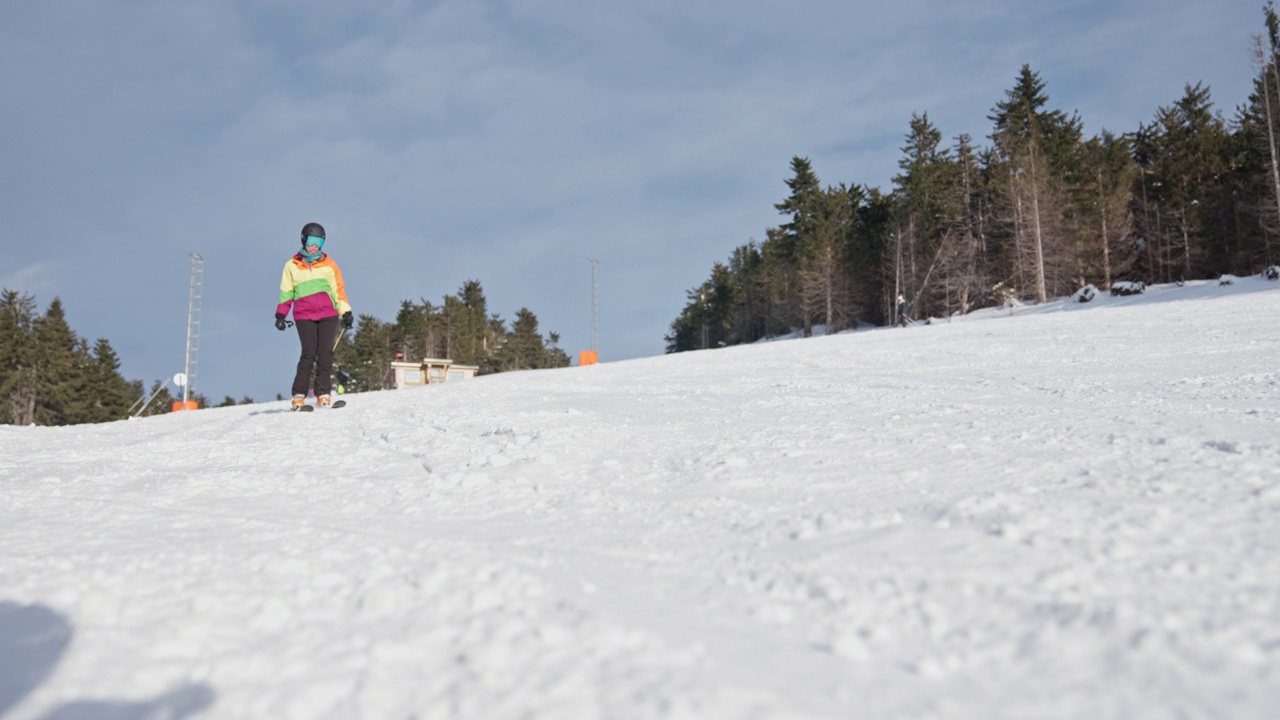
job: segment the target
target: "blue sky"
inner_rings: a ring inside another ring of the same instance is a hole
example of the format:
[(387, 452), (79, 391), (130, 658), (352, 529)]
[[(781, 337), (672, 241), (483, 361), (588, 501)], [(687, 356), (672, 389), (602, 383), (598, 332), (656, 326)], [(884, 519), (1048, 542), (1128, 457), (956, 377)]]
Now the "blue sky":
[(660, 354), (669, 325), (714, 263), (782, 221), (772, 206), (786, 197), (790, 158), (807, 155), (823, 182), (889, 187), (912, 112), (926, 112), (947, 139), (966, 132), (985, 144), (989, 114), (1026, 62), (1043, 77), (1052, 107), (1081, 113), (1087, 133), (1132, 131), (1198, 81), (1210, 86), (1216, 106), (1228, 119), (1246, 98), (1254, 71), (1250, 39), (1262, 29), (1262, 3), (1251, 0), (1074, 2), (900, 0), (894, 3), (652, 0), (643, 2), (333, 0), (0, 2), (0, 217), (0, 286), (35, 294), (41, 310), (59, 296), (80, 336), (108, 338), (121, 356), (126, 377), (152, 382), (183, 369), (191, 249), (205, 257), (205, 289), (198, 390), (216, 402), (226, 395), (266, 400), (287, 392), (297, 354), (297, 338), (271, 326), (280, 273), (306, 221), (328, 228), (326, 250), (341, 264), (355, 311), (392, 321), (402, 300), (438, 300), (472, 278), (482, 282), (492, 311), (509, 320), (527, 306), (573, 357), (591, 342), (591, 257), (600, 260), (600, 351), (603, 362)]

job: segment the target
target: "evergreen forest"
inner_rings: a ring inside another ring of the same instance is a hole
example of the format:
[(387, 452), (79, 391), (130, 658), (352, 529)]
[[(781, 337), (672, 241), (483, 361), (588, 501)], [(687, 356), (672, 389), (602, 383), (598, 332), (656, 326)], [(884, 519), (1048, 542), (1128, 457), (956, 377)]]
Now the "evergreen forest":
[(477, 366), (479, 374), (570, 366), (570, 357), (558, 346), (559, 334), (552, 332), (542, 335), (536, 315), (526, 307), (517, 311), (509, 328), (500, 315), (489, 313), (481, 282), (468, 279), (455, 294), (444, 296), (438, 304), (425, 299), (414, 302), (404, 299), (394, 321), (389, 323), (370, 315), (359, 315), (356, 332), (341, 336), (335, 355), (335, 371), (346, 392), (357, 392), (387, 388), (391, 382), (391, 362), (394, 358), (414, 363), (426, 358), (448, 359), (457, 364)]
[[(0, 424), (31, 425), (62, 425), (103, 422), (125, 418), (142, 405), (143, 387), (142, 382), (125, 380), (119, 371), (121, 362), (107, 339), (100, 338), (91, 346), (69, 327), (61, 301), (55, 297), (43, 314), (38, 313), (33, 296), (6, 289), (0, 295)], [(173, 399), (158, 381), (147, 396), (157, 395), (141, 414), (145, 415), (170, 411)]]
[[(171, 412), (175, 399), (164, 382), (157, 379), (147, 391), (141, 381), (128, 381), (120, 374), (120, 360), (108, 340), (99, 338), (92, 346), (70, 329), (61, 300), (55, 297), (43, 314), (38, 312), (34, 296), (6, 289), (0, 295), (0, 424), (31, 425), (66, 425), (103, 422)], [(356, 392), (389, 388), (391, 360), (399, 358), (412, 362), (427, 358), (448, 358), (459, 364), (477, 365), (481, 374), (518, 370), (569, 366), (569, 356), (557, 346), (557, 333), (540, 334), (537, 316), (526, 308), (519, 309), (509, 329), (500, 316), (488, 314), (483, 289), (478, 281), (466, 281), (457, 294), (444, 297), (439, 306), (425, 300), (415, 303), (404, 301), (394, 323), (385, 323), (373, 316), (360, 315), (357, 332), (342, 335), (335, 353), (335, 370), (345, 392)], [(216, 407), (254, 403), (252, 398), (226, 396)], [(214, 406), (198, 392), (192, 396), (200, 408)]]
[(805, 156), (791, 160), (788, 195), (774, 206), (784, 221), (713, 265), (709, 278), (687, 292), (687, 302), (665, 336), (667, 353), (718, 347), (795, 334), (834, 333), (857, 327), (945, 317), (1012, 302), (1042, 303), (1092, 285), (1105, 291), (1124, 280), (1127, 288), (1199, 278), (1259, 273), (1275, 264), (1280, 246), (1280, 71), (1280, 21), (1271, 2), (1264, 8), (1265, 28), (1251, 49), (1257, 71), (1250, 97), (1228, 118), (1214, 108), (1208, 86), (1187, 84), (1184, 94), (1130, 132), (1084, 136), (1082, 117), (1053, 107), (1043, 78), (1026, 65), (991, 111), (986, 144), (960, 133), (946, 143), (925, 112), (910, 117), (897, 173), (888, 191), (857, 184), (823, 185)]

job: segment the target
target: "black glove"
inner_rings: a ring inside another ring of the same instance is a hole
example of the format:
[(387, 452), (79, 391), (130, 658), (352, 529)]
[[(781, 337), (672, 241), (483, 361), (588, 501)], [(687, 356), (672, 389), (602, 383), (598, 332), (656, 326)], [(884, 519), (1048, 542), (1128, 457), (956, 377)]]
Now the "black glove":
[(287, 325), (284, 315), (276, 313), (275, 318), (275, 326), (278, 330), (283, 331), (286, 329)]
[(343, 328), (348, 329), (352, 328), (354, 322), (353, 313), (349, 311), (344, 313), (341, 317), (341, 324)]

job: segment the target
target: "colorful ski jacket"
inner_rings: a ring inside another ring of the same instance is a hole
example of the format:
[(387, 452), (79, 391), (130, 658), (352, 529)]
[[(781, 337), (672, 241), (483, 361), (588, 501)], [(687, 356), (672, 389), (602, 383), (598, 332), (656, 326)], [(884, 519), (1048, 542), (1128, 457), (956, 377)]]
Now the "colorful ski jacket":
[(294, 320), (315, 320), (338, 316), (351, 311), (346, 295), (341, 272), (337, 264), (326, 254), (314, 263), (308, 263), (299, 252), (284, 265), (276, 314), (286, 316), (292, 308)]

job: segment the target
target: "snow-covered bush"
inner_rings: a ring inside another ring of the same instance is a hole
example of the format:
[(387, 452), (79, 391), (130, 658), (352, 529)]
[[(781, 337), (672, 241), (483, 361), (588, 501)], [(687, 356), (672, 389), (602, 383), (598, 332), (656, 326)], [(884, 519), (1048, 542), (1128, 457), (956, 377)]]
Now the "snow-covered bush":
[(1236, 276), (1229, 274), (1224, 274), (1220, 276), (1220, 277), (1218, 282), (1219, 286), (1229, 286), (1233, 285), (1238, 278)]
[(1112, 284), (1111, 292), (1112, 296), (1124, 296), (1140, 294), (1145, 291), (1145, 283), (1138, 281), (1123, 281)]
[(1088, 284), (1084, 286), (1073, 295), (1073, 300), (1080, 303), (1086, 303), (1092, 301), (1097, 296), (1097, 288), (1092, 284)]
[(1265, 269), (1263, 272), (1264, 277), (1269, 280), (1275, 280), (1280, 279), (1280, 266), (1272, 265)]

